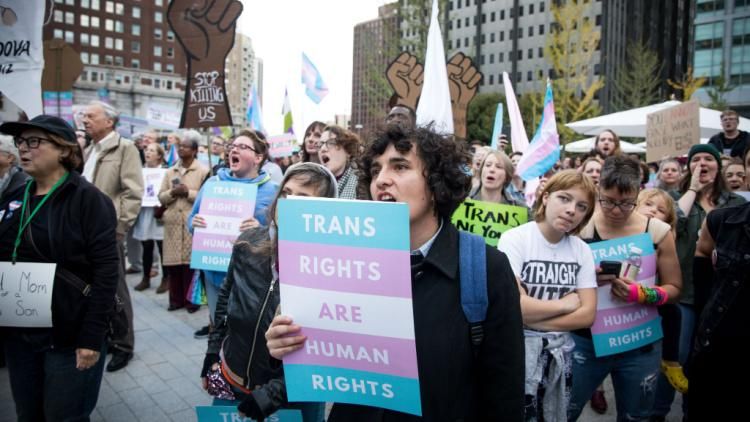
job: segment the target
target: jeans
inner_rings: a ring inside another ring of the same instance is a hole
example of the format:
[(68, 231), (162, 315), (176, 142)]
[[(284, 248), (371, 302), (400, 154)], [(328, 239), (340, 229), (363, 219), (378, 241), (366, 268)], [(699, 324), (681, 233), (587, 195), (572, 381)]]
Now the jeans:
[(49, 333), (22, 334), (21, 332), (5, 337), (5, 349), (12, 394), (15, 402), (18, 421), (88, 421), (90, 413), (95, 409), (102, 378), (106, 353), (106, 345), (102, 346), (98, 362), (91, 368), (81, 371), (76, 368), (76, 353), (74, 348), (52, 349)]
[[(691, 305), (679, 304), (678, 307), (680, 311), (681, 319), (681, 325), (679, 343), (679, 363), (686, 369), (686, 365), (692, 345), (696, 321), (695, 311)], [(652, 411), (652, 415), (657, 416), (665, 416), (670, 412), (672, 403), (675, 395), (675, 391), (665, 376), (660, 374), (657, 384), (657, 390), (655, 402)], [(683, 414), (687, 415), (688, 399), (687, 395), (683, 395)]]
[(617, 415), (617, 421), (629, 421), (648, 420), (655, 398), (657, 378), (659, 374), (661, 358), (661, 340), (628, 352), (596, 358), (592, 340), (573, 334), (576, 346), (573, 352), (573, 384), (568, 412), (568, 421), (575, 421), (579, 416), (598, 385), (610, 374), (614, 385)]
[(214, 316), (216, 309), (220, 287), (213, 284), (211, 281), (204, 278), (204, 287), (205, 285), (207, 303), (209, 310), (209, 317), (211, 322), (214, 323)]

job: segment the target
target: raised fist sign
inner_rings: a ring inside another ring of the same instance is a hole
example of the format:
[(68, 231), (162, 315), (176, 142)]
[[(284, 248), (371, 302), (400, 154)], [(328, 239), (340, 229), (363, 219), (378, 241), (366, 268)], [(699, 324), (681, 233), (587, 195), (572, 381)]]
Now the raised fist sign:
[(474, 65), (471, 59), (467, 57), (461, 52), (457, 52), (446, 64), (446, 68), (448, 76), (454, 123), (454, 135), (458, 138), (465, 139), (467, 131), (466, 124), (466, 117), (469, 104), (476, 94), (482, 75)]
[(244, 7), (239, 0), (171, 0), (167, 13), (168, 23), (185, 52), (188, 60), (188, 81), (180, 127), (186, 128), (228, 126), (232, 126), (231, 115), (225, 89), (225, 60), (234, 43), (236, 22)]
[(408, 107), (413, 110), (416, 110), (418, 100), (421, 94), (423, 79), (423, 65), (417, 61), (417, 57), (407, 52), (402, 52), (389, 66), (386, 72), (387, 79), (394, 90), (398, 99), (395, 105), (403, 105)]

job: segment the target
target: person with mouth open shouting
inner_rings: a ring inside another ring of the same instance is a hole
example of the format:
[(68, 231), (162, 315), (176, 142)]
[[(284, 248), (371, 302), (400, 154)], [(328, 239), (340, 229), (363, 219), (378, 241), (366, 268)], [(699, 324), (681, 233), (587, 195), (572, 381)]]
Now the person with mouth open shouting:
[[(423, 127), (411, 130), (390, 124), (368, 144), (361, 160), (360, 188), (371, 200), (407, 203), (409, 207), (414, 327), (422, 409), (422, 417), (367, 406), (334, 403), (328, 421), (403, 421), (422, 420), (519, 421), (523, 419), (524, 388), (524, 346), (519, 292), (507, 256), (495, 249), (486, 245), (487, 296), (490, 302), (483, 325), (484, 337), (480, 346), (473, 345), (469, 333), (469, 324), (462, 309), (460, 296), (458, 231), (450, 222), (451, 215), (466, 196), (471, 184), (471, 176), (467, 171), (469, 163), (463, 145)], [(268, 349), (272, 357), (279, 359), (303, 347), (306, 339), (290, 316), (280, 315), (275, 317), (266, 335)]]
[(525, 203), (519, 201), (511, 196), (508, 188), (514, 176), (514, 167), (510, 159), (504, 152), (493, 150), (486, 155), (480, 166), (479, 180), (479, 184), (475, 190), (470, 194), (470, 198), (475, 200), (527, 207)]
[(317, 145), (319, 162), (331, 171), (337, 179), (338, 187), (338, 198), (343, 199), (357, 199), (358, 174), (351, 164), (358, 155), (361, 144), (359, 138), (353, 133), (336, 125), (332, 125), (324, 128)]
[(604, 160), (610, 156), (622, 154), (619, 138), (615, 132), (609, 129), (606, 129), (597, 135), (596, 138), (592, 155), (598, 156)]

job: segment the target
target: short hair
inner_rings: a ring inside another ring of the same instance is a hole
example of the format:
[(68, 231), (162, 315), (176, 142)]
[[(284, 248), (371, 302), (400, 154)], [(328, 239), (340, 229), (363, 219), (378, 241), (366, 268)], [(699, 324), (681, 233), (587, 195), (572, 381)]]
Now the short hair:
[(722, 167), (722, 173), (725, 173), (727, 168), (733, 165), (739, 165), (744, 167), (744, 163), (743, 162), (740, 158), (736, 157), (731, 157), (730, 161), (726, 166)]
[(586, 158), (583, 162), (580, 167), (582, 173), (586, 171), (586, 166), (591, 162), (596, 162), (600, 164), (601, 165), (603, 165), (604, 160), (596, 156), (593, 156)]
[(583, 219), (579, 225), (572, 230), (569, 234), (576, 235), (587, 225), (595, 210), (597, 192), (593, 181), (587, 176), (572, 169), (567, 169), (554, 174), (546, 183), (544, 188), (540, 193), (537, 198), (533, 208), (534, 220), (538, 223), (543, 221), (546, 217), (546, 206), (543, 200), (544, 194), (550, 195), (554, 192), (576, 188), (583, 190), (589, 204), (589, 206)]
[(646, 201), (657, 196), (665, 203), (666, 209), (666, 217), (664, 222), (670, 225), (673, 231), (675, 229), (677, 221), (677, 213), (674, 199), (669, 194), (663, 190), (658, 188), (647, 188), (640, 192), (637, 198), (637, 207), (639, 207)]
[(722, 119), (726, 116), (727, 117), (733, 116), (735, 117), (739, 117), (738, 113), (735, 110), (731, 109), (725, 109), (720, 115), (720, 119)]
[(632, 158), (625, 155), (613, 155), (606, 159), (603, 165), (599, 183), (601, 189), (606, 190), (615, 188), (621, 193), (639, 193), (641, 182), (641, 169), (640, 162)]
[(429, 189), (434, 197), (434, 210), (438, 217), (443, 219), (450, 218), (454, 211), (467, 196), (471, 186), (471, 175), (469, 169), (469, 156), (465, 149), (465, 143), (443, 136), (435, 132), (432, 125), (404, 129), (395, 124), (380, 129), (366, 147), (359, 164), (361, 171), (359, 178), (360, 197), (367, 199), (372, 199), (370, 192), (372, 177), (371, 171), (373, 163), (377, 157), (383, 154), (389, 145), (393, 145), (398, 152), (405, 153), (414, 148), (424, 167), (424, 176)]
[(327, 125), (322, 132), (329, 131), (335, 135), (337, 142), (350, 157), (355, 160), (359, 153), (361, 142), (358, 136), (352, 132), (336, 125)]
[[(163, 162), (166, 154), (166, 153), (164, 148), (158, 143), (149, 144), (149, 146), (154, 145), (157, 150), (157, 152), (161, 157)], [(148, 147), (147, 145), (146, 148)]]
[(603, 129), (600, 133), (596, 135), (595, 140), (594, 146), (594, 150), (598, 152), (597, 147), (600, 139), (600, 135), (606, 132), (608, 132), (613, 135), (614, 142), (615, 144), (615, 148), (611, 155), (618, 155), (622, 154), (621, 146), (619, 137), (613, 130), (609, 129)]
[(256, 131), (249, 129), (242, 129), (232, 138), (232, 142), (239, 137), (243, 136), (248, 137), (252, 141), (254, 150), (256, 154), (260, 155), (262, 159), (258, 166), (260, 170), (268, 159), (269, 153), (269, 143), (259, 137)]
[(80, 145), (76, 142), (70, 142), (58, 135), (45, 131), (48, 138), (50, 140), (54, 143), (57, 148), (63, 152), (67, 152), (68, 154), (60, 158), (60, 162), (67, 171), (71, 171), (79, 169), (79, 167), (83, 162), (83, 154)]
[(89, 102), (89, 106), (98, 106), (102, 108), (106, 116), (113, 121), (112, 128), (116, 127), (119, 122), (120, 115), (116, 108), (110, 104), (102, 101), (95, 100)]
[(199, 146), (204, 144), (204, 138), (201, 133), (197, 131), (192, 129), (187, 130), (183, 131), (182, 136), (180, 140), (185, 140), (191, 142), (192, 149), (197, 150)]
[(486, 161), (490, 156), (494, 156), (499, 160), (503, 167), (506, 173), (504, 182), (502, 188), (503, 190), (508, 187), (513, 178), (515, 174), (514, 167), (510, 159), (504, 152), (496, 150), (490, 150), (487, 154), (482, 161), (479, 172), (480, 172), (479, 184), (478, 189), (481, 190), (482, 186), (482, 180), (481, 175), (485, 166)]
[(18, 165), (20, 158), (18, 154), (18, 150), (15, 145), (12, 136), (8, 135), (0, 134), (0, 152), (5, 152), (9, 154), (14, 157), (14, 163)]
[(311, 160), (311, 158), (307, 151), (307, 149), (304, 144), (305, 144), (307, 138), (314, 130), (319, 128), (321, 131), (326, 127), (325, 123), (318, 121), (313, 121), (306, 129), (302, 141), (302, 149), (301, 147), (302, 155), (302, 161), (307, 162)]
[(519, 151), (514, 151), (516, 152), (512, 152), (509, 156), (509, 158), (513, 158), (513, 157), (518, 155), (519, 156), (523, 156), (523, 153)]

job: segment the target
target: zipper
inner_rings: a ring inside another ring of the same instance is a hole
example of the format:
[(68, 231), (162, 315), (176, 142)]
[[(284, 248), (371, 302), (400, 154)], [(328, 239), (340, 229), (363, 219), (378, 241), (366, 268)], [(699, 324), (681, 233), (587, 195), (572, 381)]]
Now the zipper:
[(271, 295), (274, 289), (275, 281), (277, 280), (272, 280), (270, 286), (263, 303), (258, 314), (255, 330), (254, 331), (253, 342), (251, 347), (250, 354), (246, 370), (246, 380), (245, 387), (250, 389), (250, 372), (251, 363), (253, 359), (255, 347), (256, 347), (258, 331), (260, 327), (261, 319), (263, 315)]

